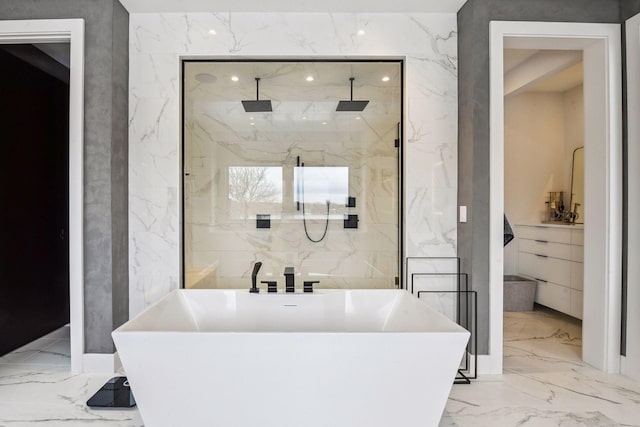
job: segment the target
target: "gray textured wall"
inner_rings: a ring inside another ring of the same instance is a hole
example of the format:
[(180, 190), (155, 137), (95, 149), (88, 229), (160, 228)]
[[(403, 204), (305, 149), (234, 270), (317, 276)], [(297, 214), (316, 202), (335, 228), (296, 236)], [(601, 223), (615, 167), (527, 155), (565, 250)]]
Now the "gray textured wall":
[(128, 315), (128, 252), (127, 235), (128, 183), (127, 179), (128, 55), (128, 14), (117, 0), (3, 0), (0, 4), (0, 19), (46, 19), (85, 18), (84, 183), (84, 217), (85, 353), (111, 353), (115, 350), (109, 333), (126, 320)]
[(113, 18), (113, 49), (112, 88), (113, 92), (112, 103), (112, 146), (111, 169), (112, 207), (111, 213), (112, 227), (112, 275), (113, 291), (112, 297), (113, 315), (113, 328), (119, 326), (129, 319), (129, 283), (128, 244), (128, 103), (129, 89), (128, 85), (129, 65), (129, 14), (119, 1), (115, 0), (113, 4), (114, 9)]
[(620, 11), (620, 16), (622, 21), (625, 21), (635, 15), (640, 13), (640, 0), (621, 0)]
[(469, 274), (473, 289), (478, 291), (478, 330), (479, 354), (488, 353), (489, 325), (489, 90), (489, 24), (491, 20), (514, 21), (582, 22), (620, 23), (620, 0), (469, 0), (458, 14), (459, 84), (459, 139), (458, 204), (469, 206), (469, 223), (458, 225), (458, 253), (462, 261), (462, 270)]

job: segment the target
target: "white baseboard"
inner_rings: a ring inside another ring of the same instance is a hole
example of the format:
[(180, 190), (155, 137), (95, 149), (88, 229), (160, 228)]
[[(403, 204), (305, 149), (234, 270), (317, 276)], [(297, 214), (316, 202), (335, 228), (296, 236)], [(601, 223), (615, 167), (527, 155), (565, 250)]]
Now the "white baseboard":
[(631, 363), (631, 359), (624, 356), (620, 356), (620, 366), (621, 368), (620, 373), (625, 376), (630, 378), (636, 381), (640, 381), (640, 367), (637, 366), (637, 364)]
[(120, 360), (116, 352), (112, 354), (105, 354), (87, 353), (83, 354), (83, 373), (106, 374), (113, 374), (119, 371), (122, 367)]
[(496, 363), (497, 361), (489, 355), (477, 355), (478, 363), (478, 375), (502, 375), (502, 363)]

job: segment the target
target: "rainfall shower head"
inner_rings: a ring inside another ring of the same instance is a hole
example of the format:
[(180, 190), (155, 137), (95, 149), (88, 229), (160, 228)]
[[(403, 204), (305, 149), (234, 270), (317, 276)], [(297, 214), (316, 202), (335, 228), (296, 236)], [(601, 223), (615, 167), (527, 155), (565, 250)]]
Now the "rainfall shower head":
[(339, 101), (336, 111), (341, 112), (359, 112), (363, 111), (369, 102), (369, 100), (353, 100), (353, 83), (355, 79), (354, 77), (350, 77), (351, 91), (351, 100), (343, 100)]
[(260, 78), (255, 78), (256, 82), (256, 100), (243, 100), (242, 102), (245, 112), (271, 112), (272, 110), (271, 100), (259, 100), (259, 84)]

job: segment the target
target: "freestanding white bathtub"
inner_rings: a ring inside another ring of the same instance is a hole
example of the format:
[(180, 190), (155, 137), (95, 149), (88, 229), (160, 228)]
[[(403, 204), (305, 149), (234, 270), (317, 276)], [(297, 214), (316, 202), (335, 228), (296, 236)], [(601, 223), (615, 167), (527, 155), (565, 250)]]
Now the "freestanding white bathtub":
[(146, 427), (170, 426), (245, 427), (386, 427), (437, 426), (441, 416), (469, 336), (468, 332), (405, 291), (397, 290), (322, 290), (309, 294), (254, 294), (239, 290), (177, 290), (111, 333), (131, 385)]

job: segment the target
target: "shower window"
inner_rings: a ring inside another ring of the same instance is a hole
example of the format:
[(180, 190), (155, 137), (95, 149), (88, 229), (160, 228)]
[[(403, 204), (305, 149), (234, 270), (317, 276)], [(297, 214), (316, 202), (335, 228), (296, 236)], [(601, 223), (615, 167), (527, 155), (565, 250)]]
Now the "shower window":
[(278, 218), (281, 214), (283, 197), (282, 178), (282, 167), (266, 167), (242, 166), (242, 167), (228, 167), (228, 187), (229, 215), (231, 219), (255, 219), (257, 214), (269, 214), (274, 218)]
[[(183, 286), (189, 288), (244, 288), (249, 286), (253, 263), (263, 262), (259, 280), (276, 280), (282, 288), (284, 267), (293, 266), (298, 284), (307, 279), (320, 280), (319, 288), (395, 288), (400, 269), (401, 151), (396, 145), (402, 120), (402, 64), (398, 61), (236, 61), (186, 60), (182, 67), (183, 155), (182, 245), (183, 253)], [(269, 228), (258, 227), (258, 219), (269, 218)]]
[[(316, 212), (321, 212), (328, 202), (330, 206), (330, 218), (335, 219), (342, 219), (344, 215), (344, 209), (338, 209), (345, 207), (347, 199), (349, 195), (349, 167), (328, 167), (296, 167), (294, 170), (294, 181), (296, 190), (295, 194), (296, 204), (300, 203), (304, 203), (308, 206), (313, 206)], [(321, 218), (324, 214), (320, 213), (318, 214), (307, 214), (315, 218)], [(318, 210), (318, 206), (323, 207)], [(302, 217), (301, 213), (298, 217)]]

